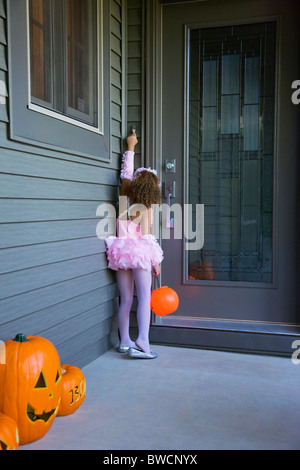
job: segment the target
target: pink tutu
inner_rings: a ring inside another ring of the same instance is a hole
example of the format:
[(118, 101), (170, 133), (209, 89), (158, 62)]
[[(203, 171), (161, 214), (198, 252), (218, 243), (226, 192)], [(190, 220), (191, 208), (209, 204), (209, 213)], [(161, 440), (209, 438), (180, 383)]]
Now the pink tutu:
[(133, 269), (140, 268), (151, 271), (153, 266), (160, 264), (163, 259), (163, 251), (152, 234), (142, 236), (140, 232), (140, 226), (129, 220), (118, 220), (118, 236), (112, 236), (105, 239), (107, 251), (108, 267), (113, 270), (124, 269)]

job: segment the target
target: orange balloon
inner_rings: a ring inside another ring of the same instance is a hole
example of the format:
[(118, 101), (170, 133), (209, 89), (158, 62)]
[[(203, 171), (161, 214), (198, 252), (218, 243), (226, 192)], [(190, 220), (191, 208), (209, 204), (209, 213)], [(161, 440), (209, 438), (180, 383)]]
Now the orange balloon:
[(151, 309), (156, 315), (161, 316), (165, 316), (174, 312), (177, 310), (179, 303), (179, 298), (176, 292), (172, 289), (166, 286), (164, 286), (159, 288), (152, 291), (151, 296)]

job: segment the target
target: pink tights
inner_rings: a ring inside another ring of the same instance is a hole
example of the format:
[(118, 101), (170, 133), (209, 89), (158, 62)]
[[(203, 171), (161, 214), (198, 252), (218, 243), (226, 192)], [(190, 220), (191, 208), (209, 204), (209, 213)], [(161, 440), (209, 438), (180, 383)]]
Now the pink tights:
[[(135, 269), (131, 270), (117, 270), (117, 280), (120, 293), (120, 303), (118, 315), (118, 319), (120, 338), (120, 343), (130, 346), (135, 346), (135, 344), (146, 353), (150, 352), (149, 338), (150, 316), (151, 315), (150, 306), (152, 275), (151, 271), (149, 271), (142, 269)], [(138, 337), (135, 343), (131, 340), (129, 333), (130, 313), (133, 298), (134, 285), (135, 283), (138, 301), (137, 313), (138, 333)]]

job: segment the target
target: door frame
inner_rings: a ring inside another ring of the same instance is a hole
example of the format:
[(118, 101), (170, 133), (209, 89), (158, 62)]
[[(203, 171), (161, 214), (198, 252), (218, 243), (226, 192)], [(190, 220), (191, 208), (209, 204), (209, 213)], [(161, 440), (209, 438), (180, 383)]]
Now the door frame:
[[(300, 338), (300, 324), (293, 324), (264, 322), (239, 321), (220, 319), (177, 317), (159, 317), (152, 313), (150, 332), (150, 341), (165, 344), (198, 348), (236, 351), (260, 354), (269, 354), (290, 357), (293, 351), (291, 347), (292, 343)], [(146, 0), (146, 45), (145, 98), (146, 102), (145, 125), (145, 144), (146, 164), (153, 167), (157, 168), (159, 176), (163, 171), (162, 138), (162, 55), (163, 11), (164, 5), (158, 0)], [(277, 196), (276, 184), (277, 180), (277, 156), (279, 115), (278, 111), (280, 86), (278, 73), (280, 57), (280, 16), (269, 15), (262, 17), (234, 19), (229, 23), (236, 24), (246, 24), (257, 21), (276, 20), (279, 27), (279, 32), (276, 43), (276, 86), (275, 109), (274, 147), (273, 228), (273, 256), (274, 262), (272, 283), (261, 287), (276, 288), (277, 280), (276, 224)], [(209, 27), (223, 26), (230, 22), (222, 21), (199, 23), (186, 25), (185, 30), (190, 26)], [(184, 179), (187, 174), (187, 161), (188, 139), (185, 131), (184, 140)], [(187, 86), (185, 86), (184, 102), (184, 130), (188, 124), (188, 118), (186, 114)], [(186, 41), (184, 48), (185, 52), (184, 84), (187, 79)], [(208, 281), (196, 281), (196, 285), (205, 285)], [(213, 281), (209, 281), (211, 287), (214, 288)], [(245, 287), (245, 283), (238, 283), (241, 287)], [(186, 202), (186, 190), (184, 196)], [(183, 269), (186, 270), (186, 262)]]

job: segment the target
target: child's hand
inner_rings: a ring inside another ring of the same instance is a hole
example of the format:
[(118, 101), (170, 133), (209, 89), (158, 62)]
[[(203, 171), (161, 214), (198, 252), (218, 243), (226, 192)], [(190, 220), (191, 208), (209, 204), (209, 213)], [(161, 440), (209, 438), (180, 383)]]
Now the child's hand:
[(135, 149), (135, 145), (137, 145), (138, 141), (135, 131), (136, 130), (132, 130), (132, 132), (127, 138), (127, 146), (129, 151), (134, 151)]
[(154, 266), (153, 267), (153, 274), (154, 276), (158, 276), (160, 274), (161, 270), (161, 269), (160, 265), (156, 265)]

